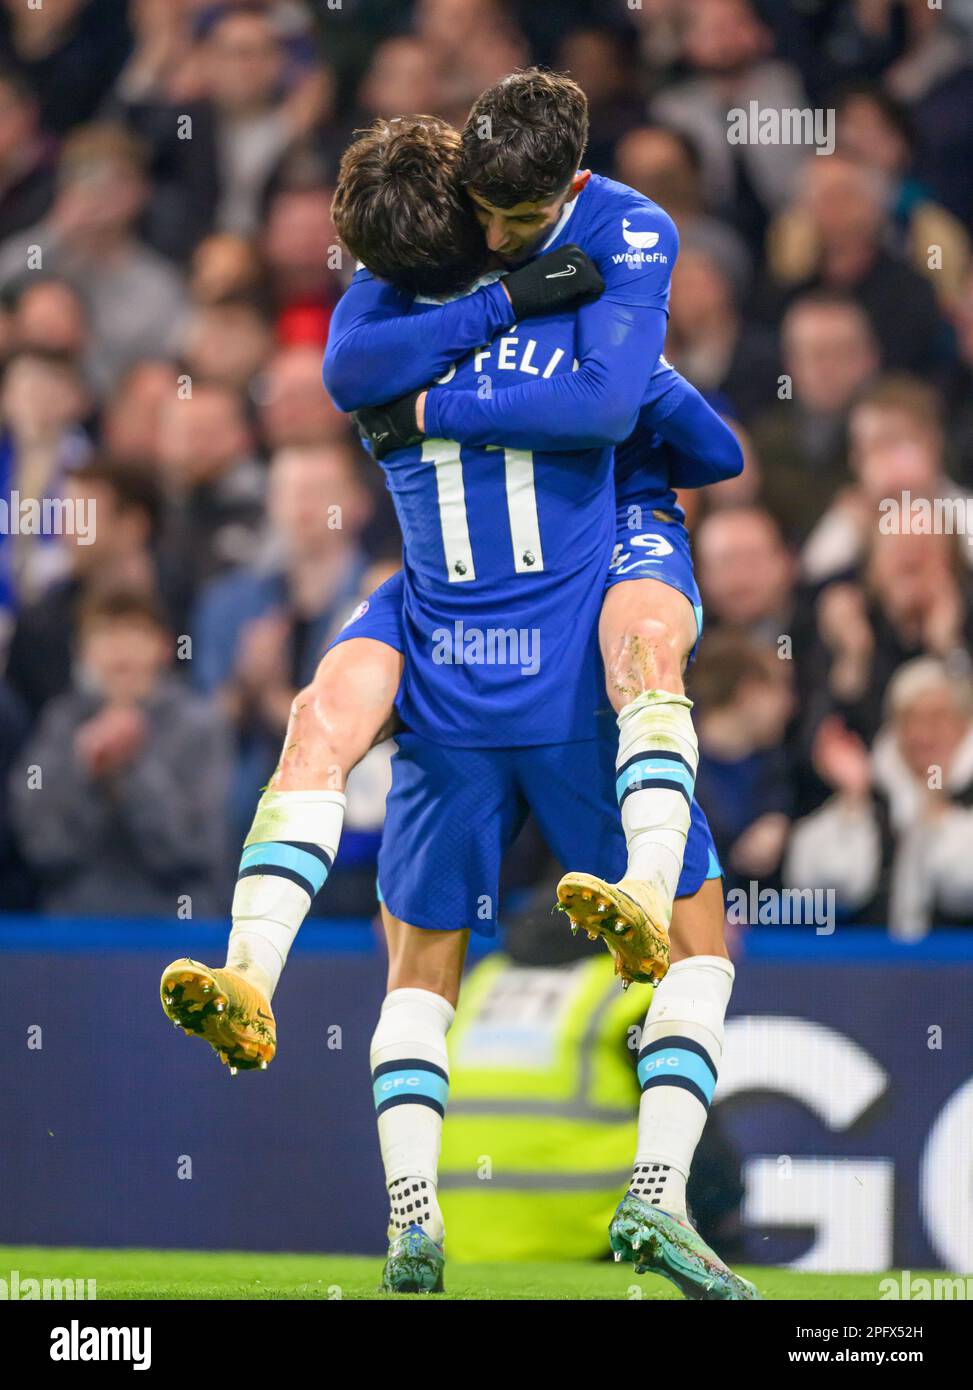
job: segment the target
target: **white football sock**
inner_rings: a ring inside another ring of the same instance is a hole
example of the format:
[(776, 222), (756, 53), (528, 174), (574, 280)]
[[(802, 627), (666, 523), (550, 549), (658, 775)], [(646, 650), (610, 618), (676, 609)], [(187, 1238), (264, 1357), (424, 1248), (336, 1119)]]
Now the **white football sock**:
[(694, 956), (674, 964), (655, 991), (645, 1022), (639, 1055), (638, 1073), (642, 1091), (639, 1114), (637, 1151), (631, 1190), (655, 1206), (680, 1217), (686, 1217), (686, 1187), (692, 1160), (704, 1127), (722, 1055), (725, 1016), (735, 972), (730, 960), (715, 956)]
[(370, 1060), (381, 1150), (390, 1198), (390, 1236), (416, 1222), (438, 1243), (442, 1243), (445, 1231), (436, 1193), (443, 1118), (447, 1102), (449, 1069), (446, 1036), (454, 1017), (454, 1008), (445, 998), (423, 989), (403, 988), (388, 993), (371, 1044)]
[(245, 974), (272, 998), (295, 936), (329, 872), (337, 852), (347, 800), (342, 792), (288, 791), (266, 792), (261, 798), (243, 850), (232, 906), (232, 922), (226, 966)]
[(619, 739), (616, 786), (628, 852), (627, 877), (652, 883), (671, 907), (680, 875), (690, 823), (690, 803), (693, 797), (699, 750), (691, 715), (692, 702), (686, 697), (660, 690), (646, 691), (627, 704), (618, 715)]

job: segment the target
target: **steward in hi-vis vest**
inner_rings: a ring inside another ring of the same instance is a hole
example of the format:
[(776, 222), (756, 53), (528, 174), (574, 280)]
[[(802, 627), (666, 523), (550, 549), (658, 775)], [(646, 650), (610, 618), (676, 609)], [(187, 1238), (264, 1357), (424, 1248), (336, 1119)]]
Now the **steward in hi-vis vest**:
[[(546, 909), (507, 922), (506, 951), (490, 955), (466, 976), (455, 1023), (449, 1033), (450, 1097), (443, 1132), (438, 1188), (450, 1258), (469, 1261), (589, 1259), (609, 1257), (608, 1225), (629, 1181), (636, 1144), (640, 1088), (636, 1068), (641, 1029), (652, 995), (651, 986), (635, 985), (623, 993), (611, 959), (579, 936), (575, 941), (549, 914), (550, 893), (539, 893)], [(731, 1247), (737, 1232), (742, 1191), (739, 1159), (711, 1114), (693, 1164), (688, 1196), (701, 1230), (719, 1232), (723, 1247)]]
[(600, 955), (557, 967), (525, 967), (498, 953), (480, 964), (464, 982), (462, 1002), (450, 1035), (450, 1103), (443, 1134), (439, 1189), (451, 1258), (465, 1260), (596, 1258), (606, 1254), (608, 1223), (629, 1178), (636, 1144), (639, 1086), (635, 1070), (639, 1030), (651, 999), (651, 986), (635, 985), (623, 993), (609, 957)]

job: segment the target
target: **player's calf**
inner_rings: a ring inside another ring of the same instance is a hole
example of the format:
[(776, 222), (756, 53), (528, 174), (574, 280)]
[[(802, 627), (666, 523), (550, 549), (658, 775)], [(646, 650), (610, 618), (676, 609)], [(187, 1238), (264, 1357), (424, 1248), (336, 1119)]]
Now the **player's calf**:
[(627, 879), (650, 885), (670, 911), (683, 861), (698, 760), (698, 745), (681, 674), (698, 635), (696, 616), (688, 599), (678, 590), (657, 580), (639, 579), (611, 586), (603, 606), (600, 635), (609, 696), (617, 713), (619, 733), (616, 788), (628, 851)]
[(248, 977), (272, 998), (291, 945), (315, 897), (325, 883), (337, 853), (346, 806), (344, 787), (349, 773), (374, 744), (389, 733), (394, 717), (394, 700), (401, 673), (402, 654), (381, 642), (365, 638), (343, 642), (326, 653), (311, 684), (295, 698), (279, 765), (260, 801), (242, 853), (234, 898), (227, 966)]
[(585, 874), (569, 873), (558, 884), (558, 901), (575, 925), (603, 938), (616, 957), (616, 970), (627, 980), (660, 980), (668, 965), (668, 927), (689, 831), (698, 755), (690, 702), (683, 691), (682, 671), (697, 635), (696, 618), (689, 600), (673, 587), (652, 579), (635, 579), (610, 587), (601, 616), (600, 637), (609, 695), (617, 712), (619, 742), (616, 763), (616, 790), (629, 858), (625, 875), (615, 884)]
[(394, 1292), (433, 1292), (442, 1290), (444, 1227), (437, 1194), (439, 1153), (449, 1085), (449, 1063), (445, 1037), (453, 1021), (468, 932), (421, 931), (382, 909), (389, 949), (389, 988), (371, 1044), (370, 1058), (378, 1129), (389, 1200), (389, 1253), (383, 1276), (383, 1289)]
[(723, 1050), (724, 1022), (735, 972), (723, 945), (724, 902), (720, 878), (707, 879), (693, 895), (677, 899), (672, 922), (673, 949), (679, 958), (654, 993), (642, 1030), (637, 1068), (641, 1090), (636, 1153), (630, 1187), (611, 1224), (611, 1243), (617, 1257), (633, 1260), (639, 1273), (650, 1270), (671, 1279), (691, 1299), (737, 1299), (757, 1297), (752, 1285), (733, 1274), (692, 1228), (687, 1210), (685, 1188), (715, 1089)]
[[(759, 1297), (752, 1283), (733, 1273), (692, 1227), (686, 1204), (687, 1181), (716, 1084), (723, 1044), (724, 1018), (735, 972), (725, 955), (688, 954), (676, 963), (654, 993), (642, 1032), (637, 1071), (641, 1087), (637, 1149), (631, 1184), (610, 1225), (610, 1241), (616, 1260), (631, 1260), (637, 1273), (654, 1272), (673, 1281), (689, 1300), (749, 1300)], [(722, 891), (717, 880), (711, 880), (692, 899), (678, 900), (673, 926), (683, 950), (692, 951), (694, 940), (716, 941), (722, 920)], [(683, 905), (686, 909), (684, 922), (677, 919)]]
[[(270, 1003), (294, 939), (318, 891), (323, 887), (337, 854), (345, 811), (344, 786), (349, 773), (373, 745), (392, 732), (394, 701), (402, 669), (402, 654), (382, 642), (362, 637), (338, 644), (325, 655), (311, 684), (295, 698), (278, 768), (261, 798), (242, 853), (232, 907), (232, 924), (225, 967), (220, 970), (180, 960), (166, 970), (162, 983), (163, 1009), (184, 1031), (203, 1036), (232, 1068), (267, 1065), (276, 1052), (276, 1034)], [(273, 1039), (253, 1039), (254, 1020), (263, 1028), (269, 1018)]]

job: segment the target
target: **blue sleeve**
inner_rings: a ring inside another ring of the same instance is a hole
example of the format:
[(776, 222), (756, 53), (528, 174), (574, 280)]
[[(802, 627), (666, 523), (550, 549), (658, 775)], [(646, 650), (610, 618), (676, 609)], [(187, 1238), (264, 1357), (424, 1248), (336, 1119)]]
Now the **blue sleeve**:
[(513, 324), (513, 311), (504, 289), (497, 282), (443, 305), (423, 305), (364, 271), (359, 271), (335, 308), (330, 327), (323, 368), (324, 385), (338, 408), (344, 412), (381, 404), (423, 387), (445, 373), (456, 360)]
[(603, 297), (579, 311), (579, 369), (543, 380), (501, 389), (483, 398), (477, 390), (431, 389), (425, 403), (425, 434), (473, 445), (495, 444), (542, 451), (579, 450), (621, 442), (632, 432), (645, 396), (647, 378), (663, 347), (668, 319), (664, 309), (616, 303)]
[(660, 437), (671, 448), (670, 481), (674, 487), (697, 488), (738, 476), (743, 470), (744, 458), (742, 449), (734, 433), (691, 384), (679, 377), (676, 391), (668, 396), (667, 405), (676, 396), (677, 402), (674, 408), (667, 411), (663, 419), (654, 421), (654, 427)]
[(607, 286), (599, 299), (578, 310), (578, 370), (543, 380), (501, 390), (482, 400), (478, 391), (430, 390), (425, 403), (425, 431), (428, 436), (452, 439), (464, 444), (494, 444), (551, 451), (584, 449), (619, 443), (631, 434), (647, 395), (649, 382), (665, 341), (671, 273), (679, 251), (675, 225), (663, 210), (632, 192), (630, 199), (612, 201), (596, 224), (586, 230), (580, 241), (601, 272)]

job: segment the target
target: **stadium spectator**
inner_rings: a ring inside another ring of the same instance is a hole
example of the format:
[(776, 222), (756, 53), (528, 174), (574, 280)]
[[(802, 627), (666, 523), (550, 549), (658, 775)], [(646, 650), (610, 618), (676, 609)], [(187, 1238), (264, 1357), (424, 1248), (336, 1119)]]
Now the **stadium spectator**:
[(948, 445), (947, 467), (951, 477), (966, 490), (973, 490), (973, 270), (968, 275), (952, 308), (952, 319), (957, 345), (957, 359), (952, 371), (943, 383)]
[(773, 35), (762, 21), (752, 0), (698, 0), (684, 12), (682, 54), (692, 75), (665, 88), (650, 104), (650, 115), (662, 124), (683, 130), (696, 141), (702, 160), (704, 181), (710, 206), (748, 236), (758, 237), (769, 213), (783, 206), (794, 189), (802, 162), (811, 151), (806, 147), (755, 141), (732, 145), (727, 138), (727, 113), (734, 109), (747, 110), (753, 101), (761, 108), (800, 109), (808, 105), (800, 75), (794, 67), (773, 57)]
[(164, 353), (177, 341), (185, 306), (184, 286), (176, 270), (139, 240), (135, 229), (147, 195), (143, 153), (139, 142), (121, 126), (96, 125), (77, 129), (66, 139), (58, 168), (58, 194), (47, 218), (10, 238), (0, 248), (0, 286), (7, 286), (43, 266), (43, 272), (68, 279), (85, 298), (91, 326), (92, 352), (89, 364), (96, 387), (108, 389), (127, 366), (140, 357)]
[(200, 691), (219, 697), (239, 738), (240, 756), (233, 803), (242, 836), (250, 822), (255, 795), (273, 771), (295, 693), (311, 680), (328, 639), (359, 601), (367, 563), (359, 537), (370, 513), (370, 500), (360, 476), (360, 455), (346, 443), (321, 443), (278, 449), (270, 466), (268, 497), (269, 534), (263, 558), (236, 569), (203, 588), (193, 624), (193, 676)]
[(779, 401), (752, 421), (753, 444), (759, 455), (773, 462), (763, 475), (761, 498), (792, 540), (803, 541), (841, 487), (850, 481), (846, 453), (848, 413), (857, 393), (872, 379), (879, 367), (878, 349), (867, 317), (853, 299), (818, 291), (794, 301), (781, 323), (784, 376)]
[(101, 419), (102, 442), (107, 452), (115, 459), (136, 461), (153, 468), (159, 467), (163, 409), (167, 402), (178, 399), (179, 381), (176, 366), (168, 360), (147, 358), (137, 362), (125, 373), (105, 403)]
[(944, 664), (927, 656), (905, 664), (890, 681), (885, 700), (886, 722), (871, 750), (836, 717), (821, 726), (814, 751), (821, 776), (835, 791), (826, 804), (795, 827), (784, 871), (789, 886), (834, 889), (842, 917), (865, 924), (887, 923), (892, 937), (914, 940), (943, 925), (973, 924), (973, 858), (968, 851), (973, 831), (973, 695), (968, 678), (952, 675)]
[(54, 197), (54, 143), (39, 130), (37, 98), (28, 80), (11, 68), (3, 67), (0, 71), (0, 242), (41, 220), (47, 212)]
[(311, 71), (288, 92), (285, 88), (285, 52), (270, 15), (257, 4), (228, 4), (212, 16), (206, 36), (201, 42), (202, 84), (214, 117), (220, 196), (215, 219), (216, 228), (249, 236), (260, 226), (261, 199), (290, 146), (307, 135), (328, 109), (329, 90), (323, 71)]
[(0, 364), (5, 359), (11, 349), (13, 320), (11, 300), (11, 295), (0, 292)]
[(225, 300), (248, 299), (261, 302), (265, 296), (264, 269), (258, 250), (250, 240), (232, 233), (214, 233), (201, 241), (194, 251), (190, 269), (190, 293), (195, 304), (219, 303)]
[(759, 643), (776, 646), (780, 635), (793, 632), (796, 565), (771, 515), (762, 509), (752, 507), (717, 510), (704, 519), (697, 530), (694, 546), (698, 576), (708, 622), (738, 629)]
[(428, 47), (435, 60), (443, 93), (440, 114), (460, 125), (479, 93), (511, 71), (526, 65), (529, 55), (523, 36), (516, 26), (511, 9), (501, 0), (417, 0), (413, 18), (414, 31), (420, 42)]
[(704, 804), (729, 887), (759, 880), (765, 886), (777, 879), (794, 809), (794, 780), (783, 740), (794, 711), (792, 662), (780, 659), (776, 649), (759, 646), (734, 631), (711, 634), (690, 672), (689, 685), (699, 742), (696, 794)]
[(728, 413), (746, 423), (759, 410), (777, 398), (779, 368), (778, 353), (774, 334), (764, 326), (747, 321), (742, 315), (731, 282), (714, 258), (703, 250), (690, 248), (681, 253), (672, 277), (673, 290), (666, 350), (669, 360), (705, 395), (722, 397), (730, 404)]
[(178, 629), (181, 633), (195, 595), (207, 580), (249, 558), (263, 525), (264, 472), (254, 454), (253, 441), (240, 394), (230, 387), (213, 382), (192, 383), (190, 396), (183, 389), (162, 403), (159, 420), (159, 458), (167, 502), (160, 543), (163, 589)]
[(191, 17), (185, 0), (133, 0), (128, 12), (135, 42), (103, 113), (122, 121), (138, 136), (146, 152), (151, 189), (141, 222), (146, 242), (162, 254), (183, 263), (214, 223), (219, 195), (217, 138), (212, 111), (192, 80), (193, 52)]
[[(68, 474), (86, 458), (92, 446), (81, 424), (88, 407), (87, 395), (75, 359), (41, 348), (21, 348), (7, 360), (0, 386), (0, 496), (11, 518), (21, 515), (22, 504), (35, 504), (61, 497)], [(42, 515), (40, 525), (26, 519), (23, 526), (8, 521), (0, 530), (0, 608), (12, 614), (19, 604), (38, 596), (62, 572), (66, 564), (62, 538), (53, 526), (44, 526)]]
[(146, 234), (152, 245), (182, 261), (211, 228), (251, 235), (259, 230), (262, 197), (288, 149), (309, 134), (328, 109), (331, 97), (330, 79), (323, 66), (294, 60), (302, 41), (289, 46), (278, 15), (270, 7), (256, 2), (220, 4), (195, 17), (184, 6), (157, 0), (140, 0), (132, 7), (136, 45), (116, 87), (111, 112), (120, 114), (147, 145), (153, 176), (153, 195), (146, 214)]
[(684, 11), (680, 0), (650, 0), (647, 4), (632, 8), (628, 17), (638, 30), (638, 46), (641, 59), (641, 75), (650, 93), (660, 90), (685, 74), (681, 66)]
[(9, 685), (35, 717), (48, 700), (65, 692), (70, 685), (79, 611), (92, 593), (111, 587), (129, 587), (151, 595), (157, 587), (153, 549), (161, 516), (162, 496), (153, 473), (128, 461), (123, 464), (96, 457), (76, 469), (65, 482), (65, 497), (87, 508), (91, 523), (82, 537), (77, 531), (65, 538), (67, 573), (51, 584), (45, 593), (19, 610), (10, 647), (6, 675)]
[(907, 110), (877, 84), (855, 86), (846, 92), (838, 106), (838, 145), (843, 152), (880, 172), (888, 181), (890, 197), (889, 222), (898, 251), (931, 282), (944, 306), (952, 303), (969, 268), (971, 252), (969, 235), (958, 218), (934, 201), (915, 171), (915, 136)]
[(29, 911), (36, 907), (36, 893), (31, 875), (19, 852), (13, 833), (10, 810), (10, 774), (29, 730), (29, 715), (22, 702), (6, 681), (0, 678), (0, 913)]
[(808, 752), (811, 734), (828, 706), (829, 696), (822, 690), (826, 668), (817, 641), (810, 593), (798, 583), (796, 558), (785, 543), (777, 523), (765, 509), (752, 506), (732, 506), (711, 511), (702, 520), (694, 537), (697, 574), (703, 599), (708, 643), (723, 628), (748, 639), (760, 648), (772, 650), (781, 661), (793, 666), (793, 689), (799, 693), (799, 704), (788, 733), (795, 805), (801, 812), (820, 799), (820, 790), (809, 767)]
[(89, 342), (88, 320), (84, 302), (75, 288), (65, 280), (44, 278), (25, 281), (14, 299), (10, 327), (12, 348), (34, 348), (40, 351), (55, 351), (83, 363)]
[(31, 85), (39, 104), (42, 130), (60, 137), (93, 117), (125, 61), (131, 41), (126, 0), (56, 0), (52, 3), (27, 4), (17, 0), (5, 0), (0, 9), (0, 50)]
[(10, 781), (13, 824), (24, 856), (38, 877), (43, 910), (62, 915), (172, 915), (190, 905), (192, 916), (211, 916), (225, 907), (226, 843), (225, 803), (229, 766), (227, 736), (217, 708), (192, 693), (170, 674), (171, 640), (159, 611), (142, 593), (121, 590), (95, 598), (84, 608), (80, 621), (77, 677), (72, 689), (49, 704), (15, 764)]
[(321, 353), (318, 347), (297, 345), (283, 348), (272, 357), (258, 387), (259, 418), (262, 438), (270, 451), (291, 445), (302, 445), (341, 440), (347, 437), (349, 429), (348, 417), (337, 410), (321, 384)]
[(218, 303), (200, 306), (190, 314), (182, 347), (182, 360), (191, 378), (227, 386), (245, 395), (249, 394), (251, 385), (271, 354), (273, 343), (272, 328), (257, 306), (245, 300), (224, 300)]
[[(885, 71), (884, 82), (891, 94), (910, 109), (918, 134), (923, 160), (923, 175), (944, 205), (968, 224), (973, 217), (973, 194), (967, 172), (973, 159), (973, 137), (968, 114), (973, 105), (973, 70), (969, 14), (954, 6), (948, 13), (924, 0), (906, 0), (902, 7), (906, 30), (904, 50)], [(880, 22), (894, 27), (899, 17), (886, 5)]]
[(584, 163), (596, 173), (611, 174), (615, 146), (620, 138), (644, 119), (644, 105), (638, 89), (637, 72), (628, 31), (610, 23), (580, 27), (570, 30), (561, 41), (555, 61), (556, 69), (569, 72), (584, 90), (589, 100), (589, 143)]
[(875, 532), (862, 583), (829, 584), (818, 600), (816, 617), (821, 648), (807, 657), (812, 668), (826, 673), (831, 703), (866, 741), (872, 740), (880, 724), (884, 693), (896, 670), (912, 657), (929, 654), (947, 662), (952, 670), (967, 671), (973, 646), (973, 576), (958, 554), (957, 538), (946, 533)]
[(694, 142), (682, 132), (658, 126), (639, 125), (622, 136), (615, 149), (613, 176), (659, 203), (674, 219), (678, 227), (682, 252), (688, 249), (701, 250), (711, 258), (728, 278), (738, 299), (745, 297), (753, 272), (753, 258), (743, 237), (733, 227), (708, 212), (702, 188), (700, 156)]
[(911, 500), (953, 499), (962, 503), (964, 494), (945, 474), (941, 403), (935, 388), (923, 382), (897, 373), (878, 380), (861, 392), (849, 416), (849, 453), (853, 484), (839, 492), (808, 538), (802, 554), (802, 569), (809, 582), (818, 583), (854, 571), (869, 547), (871, 535), (890, 508), (908, 507)]
[(826, 158), (815, 158), (805, 163), (795, 201), (777, 218), (768, 235), (768, 253), (771, 271), (777, 284), (793, 293), (823, 288), (853, 297), (869, 315), (886, 368), (894, 370), (921, 371), (935, 369), (950, 360), (949, 336), (931, 283), (907, 261), (886, 246), (892, 190), (885, 173), (838, 153)]
[[(283, 333), (282, 315), (308, 309), (327, 310), (327, 314), (317, 328), (319, 344), (326, 339), (331, 309), (341, 293), (342, 283), (338, 273), (342, 270), (338, 239), (331, 218), (332, 189), (322, 185), (289, 187), (285, 185), (270, 199), (261, 243), (272, 305), (278, 316), (279, 329)], [(351, 265), (345, 267), (347, 279), (355, 268)]]
[(358, 90), (358, 112), (352, 124), (364, 126), (379, 117), (391, 118), (404, 113), (422, 112), (434, 115), (443, 114), (446, 102), (436, 56), (428, 44), (414, 36), (402, 35), (386, 39), (376, 47)]

